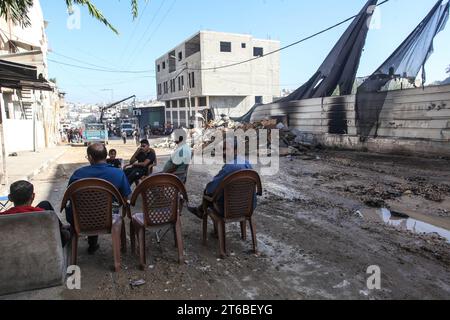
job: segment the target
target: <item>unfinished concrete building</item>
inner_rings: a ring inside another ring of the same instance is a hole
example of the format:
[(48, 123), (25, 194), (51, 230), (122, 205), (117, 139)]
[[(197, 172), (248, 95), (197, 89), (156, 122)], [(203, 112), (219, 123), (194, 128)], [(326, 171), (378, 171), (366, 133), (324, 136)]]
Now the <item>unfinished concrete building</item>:
[(280, 61), (278, 53), (244, 64), (228, 68), (221, 67), (257, 57), (280, 48), (279, 41), (255, 39), (251, 35), (235, 34), (207, 31), (201, 31), (155, 61), (158, 100), (166, 103), (166, 121), (170, 122), (175, 126), (187, 126), (192, 125), (193, 116), (200, 111), (210, 110), (213, 117), (217, 118), (224, 114), (231, 117), (241, 115), (247, 112), (256, 104), (271, 103), (275, 97), (280, 97), (279, 75)]

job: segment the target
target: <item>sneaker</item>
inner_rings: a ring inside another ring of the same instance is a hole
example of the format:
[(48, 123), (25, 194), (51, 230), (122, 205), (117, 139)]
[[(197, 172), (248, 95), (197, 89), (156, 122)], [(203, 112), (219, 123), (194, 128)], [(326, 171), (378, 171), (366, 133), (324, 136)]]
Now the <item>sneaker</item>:
[(88, 250), (88, 254), (91, 255), (95, 254), (95, 252), (99, 250), (100, 247), (99, 244), (97, 244), (93, 246), (89, 246)]

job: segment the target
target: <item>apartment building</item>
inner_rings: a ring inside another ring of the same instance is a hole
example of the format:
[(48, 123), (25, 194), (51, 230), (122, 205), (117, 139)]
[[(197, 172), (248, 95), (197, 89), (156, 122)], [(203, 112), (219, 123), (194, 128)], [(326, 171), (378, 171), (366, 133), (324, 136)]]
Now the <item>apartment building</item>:
[(47, 61), (48, 43), (46, 32), (47, 23), (44, 18), (39, 0), (33, 0), (33, 6), (29, 9), (30, 26), (24, 27), (0, 17), (0, 129), (3, 133), (5, 149), (3, 153), (30, 151), (54, 145), (60, 141), (60, 119), (64, 117), (64, 93), (59, 91), (56, 84), (48, 81), (48, 65)]
[(251, 35), (226, 33), (209, 31), (201, 31), (195, 35), (157, 59), (155, 64), (158, 100), (164, 102), (166, 106), (166, 121), (176, 126), (188, 127), (194, 124), (196, 116), (200, 113), (206, 114), (205, 110), (215, 118), (225, 115), (231, 117), (241, 116), (256, 104), (273, 102), (274, 97), (280, 97), (279, 71), (280, 67), (280, 60), (279, 53), (263, 56), (280, 48), (279, 41), (255, 39)]

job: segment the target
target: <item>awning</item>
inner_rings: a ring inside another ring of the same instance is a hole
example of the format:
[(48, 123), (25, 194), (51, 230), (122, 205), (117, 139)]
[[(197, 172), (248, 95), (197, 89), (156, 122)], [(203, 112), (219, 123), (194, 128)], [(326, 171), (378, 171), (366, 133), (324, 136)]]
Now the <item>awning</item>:
[(52, 87), (47, 80), (37, 75), (37, 68), (33, 66), (22, 64), (20, 64), (4, 60), (0, 60), (0, 87), (10, 88), (15, 89), (30, 89), (48, 91), (53, 91)]

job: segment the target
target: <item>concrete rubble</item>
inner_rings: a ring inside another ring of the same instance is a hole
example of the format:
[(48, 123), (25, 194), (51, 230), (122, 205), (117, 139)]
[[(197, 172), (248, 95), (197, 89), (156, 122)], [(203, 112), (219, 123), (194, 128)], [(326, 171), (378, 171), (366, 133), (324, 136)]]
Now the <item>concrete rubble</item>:
[[(214, 121), (210, 121), (207, 125), (205, 129), (194, 129), (191, 133), (191, 141), (194, 149), (196, 150), (202, 147), (204, 148), (214, 142), (214, 138), (217, 134), (217, 130), (221, 130), (224, 134), (229, 130), (242, 130), (245, 132), (248, 130), (269, 130), (269, 142), (270, 140), (270, 130), (279, 130), (280, 136), (280, 156), (295, 157), (308, 157), (303, 160), (317, 159), (308, 154), (309, 153), (320, 150), (321, 146), (317, 144), (305, 142), (303, 138), (303, 134), (297, 129), (290, 129), (280, 122), (275, 119), (266, 119), (261, 121), (250, 123), (242, 123), (227, 119), (221, 119)], [(171, 144), (167, 141), (157, 147), (165, 147)]]

